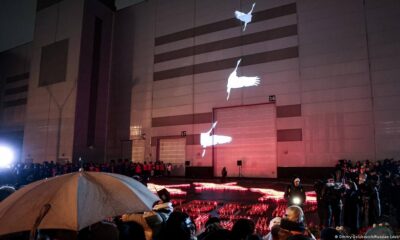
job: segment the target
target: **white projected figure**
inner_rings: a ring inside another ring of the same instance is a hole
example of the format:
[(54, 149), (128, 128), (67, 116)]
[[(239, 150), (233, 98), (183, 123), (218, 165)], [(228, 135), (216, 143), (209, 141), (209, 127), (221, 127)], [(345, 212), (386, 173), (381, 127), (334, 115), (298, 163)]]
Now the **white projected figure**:
[(217, 123), (216, 121), (212, 126), (210, 130), (208, 132), (202, 133), (200, 135), (200, 142), (203, 148), (202, 157), (206, 156), (205, 155), (206, 147), (213, 146), (213, 145), (229, 143), (233, 140), (232, 139), (230, 136), (216, 135), (211, 135), (212, 130), (216, 127)]
[(254, 8), (256, 3), (253, 3), (251, 10), (247, 13), (244, 13), (239, 11), (235, 11), (235, 15), (237, 19), (243, 22), (244, 22), (244, 26), (243, 31), (245, 31), (247, 24), (251, 22), (252, 20), (252, 12)]
[(241, 59), (240, 58), (237, 62), (237, 64), (235, 70), (229, 75), (227, 87), (227, 91), (228, 95), (227, 96), (227, 100), (229, 100), (230, 94), (230, 90), (233, 88), (238, 88), (254, 86), (258, 86), (260, 82), (260, 78), (258, 76), (252, 77), (243, 76), (239, 77), (237, 75), (237, 70), (239, 65), (241, 61)]

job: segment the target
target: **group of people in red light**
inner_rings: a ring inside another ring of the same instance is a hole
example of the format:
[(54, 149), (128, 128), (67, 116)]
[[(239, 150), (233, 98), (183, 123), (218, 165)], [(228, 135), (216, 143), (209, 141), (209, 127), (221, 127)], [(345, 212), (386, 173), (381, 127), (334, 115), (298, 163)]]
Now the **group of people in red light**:
[(63, 164), (51, 162), (37, 163), (18, 163), (9, 169), (0, 171), (0, 185), (9, 184), (19, 187), (38, 180), (64, 174), (79, 171), (80, 167), (86, 171), (103, 172), (107, 172), (120, 174), (131, 177), (135, 176), (138, 179), (144, 183), (146, 183), (150, 177), (170, 176), (174, 166), (170, 163), (165, 163), (162, 161), (150, 162), (133, 162), (128, 159), (124, 160), (121, 159), (117, 160), (112, 160), (108, 163), (99, 164), (97, 163), (84, 163), (80, 162), (74, 163), (67, 163)]

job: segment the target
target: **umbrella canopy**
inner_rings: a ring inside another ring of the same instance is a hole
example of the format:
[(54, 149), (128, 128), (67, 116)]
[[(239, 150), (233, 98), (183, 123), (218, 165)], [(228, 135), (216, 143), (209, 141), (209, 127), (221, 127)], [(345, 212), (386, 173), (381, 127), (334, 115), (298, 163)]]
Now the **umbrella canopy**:
[(17, 232), (31, 230), (35, 223), (42, 217), (43, 217), (37, 229), (64, 229), (77, 231), (90, 225), (106, 218), (121, 215), (125, 213), (140, 212), (151, 210), (153, 203), (159, 199), (156, 195), (151, 192), (143, 185), (139, 182), (131, 178), (121, 175), (108, 173), (88, 172), (77, 172), (47, 179), (30, 184), (24, 187), (13, 194), (0, 203), (0, 235)]

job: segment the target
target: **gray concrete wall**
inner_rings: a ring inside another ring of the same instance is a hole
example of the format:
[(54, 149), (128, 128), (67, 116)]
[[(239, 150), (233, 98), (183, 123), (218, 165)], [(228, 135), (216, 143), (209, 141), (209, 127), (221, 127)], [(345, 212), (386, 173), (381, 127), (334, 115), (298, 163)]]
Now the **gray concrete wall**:
[[(28, 99), (26, 113), (23, 158), (33, 158), (33, 162), (54, 161), (60, 158), (71, 159), (73, 147), (74, 124), (76, 100), (76, 87), (78, 76), (78, 72), (80, 51), (83, 10), (84, 2), (79, 0), (72, 0), (60, 2), (37, 12), (32, 52), (32, 59), (30, 67), (30, 73)], [(66, 77), (65, 81), (43, 87), (39, 87), (39, 81), (41, 57), (41, 51), (42, 47), (64, 39), (69, 39)]]

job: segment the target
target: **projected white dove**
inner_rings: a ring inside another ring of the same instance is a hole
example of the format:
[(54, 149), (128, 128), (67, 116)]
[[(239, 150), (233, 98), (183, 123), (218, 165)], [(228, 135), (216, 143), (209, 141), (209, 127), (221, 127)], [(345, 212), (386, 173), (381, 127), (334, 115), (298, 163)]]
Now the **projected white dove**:
[(212, 126), (210, 130), (204, 133), (201, 133), (200, 136), (200, 142), (203, 148), (202, 157), (206, 156), (205, 155), (205, 152), (207, 147), (215, 145), (220, 144), (230, 143), (232, 141), (232, 137), (228, 136), (218, 135), (211, 135), (212, 130), (216, 127), (217, 123), (216, 121)]
[(254, 86), (258, 86), (260, 82), (260, 78), (258, 76), (250, 77), (244, 76), (238, 77), (237, 74), (237, 70), (239, 65), (241, 61), (241, 59), (240, 58), (237, 62), (237, 64), (235, 70), (229, 75), (227, 87), (227, 100), (229, 100), (231, 88), (238, 88)]
[(251, 10), (247, 13), (244, 13), (239, 11), (235, 11), (235, 15), (237, 19), (243, 22), (244, 22), (244, 26), (243, 31), (245, 31), (247, 24), (251, 22), (252, 20), (252, 12), (254, 8), (256, 3), (253, 3)]

